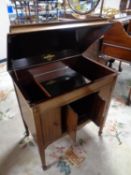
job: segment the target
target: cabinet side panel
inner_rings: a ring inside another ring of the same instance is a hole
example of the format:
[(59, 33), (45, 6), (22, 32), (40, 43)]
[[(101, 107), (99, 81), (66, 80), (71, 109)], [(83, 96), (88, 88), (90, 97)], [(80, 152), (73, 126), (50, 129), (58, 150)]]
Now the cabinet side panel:
[(109, 108), (112, 96), (113, 90), (115, 85), (116, 79), (116, 77), (114, 77), (112, 81), (113, 82), (111, 82), (105, 86), (101, 88), (101, 90), (99, 92), (99, 97), (102, 99), (100, 100), (104, 102), (101, 103), (101, 107), (100, 105), (99, 108), (100, 111), (103, 110), (102, 114), (101, 112), (97, 114), (101, 114), (99, 115), (95, 118), (93, 119), (95, 123), (99, 126), (103, 128), (105, 122), (107, 117), (107, 115)]
[(35, 127), (33, 114), (32, 110), (25, 99), (24, 98), (19, 89), (15, 84), (15, 89), (17, 96), (21, 112), (22, 118), (23, 116), (23, 119), (25, 122), (29, 130), (33, 136), (36, 136), (36, 131)]
[[(93, 92), (92, 93), (88, 95), (83, 98), (77, 100), (72, 103), (70, 103), (71, 108), (75, 111), (78, 116), (78, 122), (79, 124), (84, 122), (90, 119), (98, 126), (101, 127), (103, 124), (104, 119), (105, 121), (106, 116), (109, 106), (112, 95), (112, 92), (115, 81), (115, 75), (108, 79), (106, 80), (110, 80), (105, 84), (98, 88), (97, 86), (96, 92), (91, 91)], [(103, 79), (104, 83), (106, 79)]]

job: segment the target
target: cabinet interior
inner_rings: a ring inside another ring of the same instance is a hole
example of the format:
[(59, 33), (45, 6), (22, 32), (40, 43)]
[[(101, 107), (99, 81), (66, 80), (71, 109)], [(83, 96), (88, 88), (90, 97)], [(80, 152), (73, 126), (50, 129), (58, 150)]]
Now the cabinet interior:
[(12, 75), (16, 82), (16, 83), (19, 87), (23, 93), (26, 99), (31, 103), (37, 103), (40, 101), (45, 101), (51, 98), (53, 98), (67, 93), (73, 90), (89, 85), (94, 82), (94, 81), (107, 76), (111, 74), (112, 72), (111, 70), (99, 65), (96, 63), (82, 56), (78, 56), (67, 59), (63, 59), (63, 60), (45, 64), (40, 66), (35, 67), (22, 70), (17, 70), (16, 72), (12, 72)]

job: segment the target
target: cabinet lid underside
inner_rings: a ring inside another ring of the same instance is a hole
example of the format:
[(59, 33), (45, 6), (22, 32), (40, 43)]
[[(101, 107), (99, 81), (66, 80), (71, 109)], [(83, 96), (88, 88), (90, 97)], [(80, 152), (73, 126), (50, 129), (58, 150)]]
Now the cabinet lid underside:
[(63, 25), (59, 24), (57, 27), (52, 25), (51, 29), (41, 31), (22, 33), (12, 34), (8, 34), (8, 41), (7, 45), (8, 57), (8, 71), (14, 70), (18, 70), (28, 68), (42, 64), (46, 64), (52, 62), (79, 55), (83, 53), (91, 44), (99, 38), (110, 28), (112, 24), (106, 21), (101, 23), (97, 22), (94, 26), (94, 22), (90, 25), (89, 26), (87, 22), (80, 23), (74, 24), (76, 25), (69, 24), (68, 28)]

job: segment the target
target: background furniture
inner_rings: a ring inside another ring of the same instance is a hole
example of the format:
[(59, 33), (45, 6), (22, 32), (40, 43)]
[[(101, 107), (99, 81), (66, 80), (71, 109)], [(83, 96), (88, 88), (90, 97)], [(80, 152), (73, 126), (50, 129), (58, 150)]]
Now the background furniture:
[[(125, 30), (123, 26), (120, 22), (116, 22), (118, 23), (113, 24), (112, 28), (109, 31), (108, 30), (104, 36), (103, 42), (102, 45), (102, 52), (103, 54), (108, 56), (113, 57), (113, 59), (108, 61), (112, 61), (111, 64), (112, 64), (114, 59), (116, 59), (120, 60), (119, 71), (121, 71), (122, 70), (121, 65), (122, 61), (131, 62), (131, 37), (127, 34), (130, 33), (130, 29), (131, 21), (129, 24), (127, 29), (128, 33)], [(129, 90), (129, 96), (128, 94), (127, 104), (131, 104), (130, 103), (131, 90)], [(112, 67), (112, 66), (113, 65), (109, 66)]]
[(107, 31), (105, 35), (104, 36), (102, 46), (102, 53), (109, 56), (114, 57), (112, 58), (117, 59), (121, 61), (125, 61), (130, 62), (131, 60), (131, 39), (130, 37), (123, 27), (123, 25), (119, 22), (115, 23), (114, 23), (111, 29)]
[(128, 34), (131, 35), (131, 21), (130, 19), (127, 29)]

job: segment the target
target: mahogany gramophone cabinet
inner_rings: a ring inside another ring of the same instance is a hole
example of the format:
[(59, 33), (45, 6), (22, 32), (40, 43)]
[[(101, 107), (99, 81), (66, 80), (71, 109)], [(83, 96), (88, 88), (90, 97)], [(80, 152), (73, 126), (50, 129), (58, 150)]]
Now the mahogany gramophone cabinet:
[(45, 153), (45, 148), (59, 138), (68, 133), (75, 142), (77, 129), (81, 125), (88, 123), (88, 121), (93, 121), (99, 128), (99, 134), (101, 134), (105, 122), (110, 101), (117, 74), (112, 70), (88, 58), (84, 57), (82, 53), (96, 40), (102, 36), (111, 26), (112, 24), (105, 20), (102, 21), (92, 21), (94, 22), (79, 21), (67, 23), (53, 23), (46, 25), (41, 25), (38, 27), (32, 26), (32, 30), (27, 29), (24, 27), (21, 31), (17, 30), (8, 34), (8, 70), (13, 81), (19, 104), (27, 135), (31, 133), (37, 143), (42, 163), (43, 168), (46, 168)]

